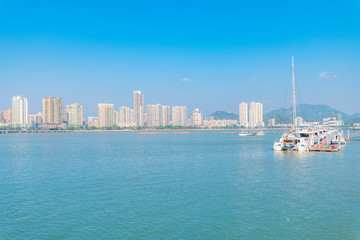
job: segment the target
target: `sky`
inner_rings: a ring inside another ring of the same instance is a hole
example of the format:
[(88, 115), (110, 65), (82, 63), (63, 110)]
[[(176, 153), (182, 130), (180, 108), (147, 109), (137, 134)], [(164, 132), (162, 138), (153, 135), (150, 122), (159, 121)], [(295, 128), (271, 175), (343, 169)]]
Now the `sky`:
[(20, 95), (28, 98), (29, 114), (42, 111), (42, 97), (62, 97), (65, 105), (77, 102), (84, 106), (84, 116), (97, 116), (97, 103), (113, 103), (116, 109), (124, 105), (133, 107), (133, 90), (144, 92), (145, 104), (186, 105), (189, 113), (195, 108), (199, 108), (206, 116), (218, 110), (238, 113), (238, 104), (243, 101), (258, 101), (264, 103), (264, 112), (290, 105), (290, 90), (288, 85), (291, 75), (291, 56), (295, 57), (295, 73), (298, 103), (325, 104), (350, 114), (360, 111), (360, 1), (177, 1), (32, 1), (0, 0), (0, 110), (4, 110), (11, 106), (11, 97)]

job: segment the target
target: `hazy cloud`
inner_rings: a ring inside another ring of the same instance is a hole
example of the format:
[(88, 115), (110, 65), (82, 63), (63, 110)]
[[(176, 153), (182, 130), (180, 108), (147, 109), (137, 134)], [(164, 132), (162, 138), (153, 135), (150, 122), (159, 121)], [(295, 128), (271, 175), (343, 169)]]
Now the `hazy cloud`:
[(184, 78), (182, 79), (181, 80), (181, 81), (186, 82), (188, 82), (192, 80), (188, 78)]
[(322, 72), (318, 75), (322, 78), (329, 79), (333, 79), (337, 78), (337, 75), (329, 73), (330, 72)]

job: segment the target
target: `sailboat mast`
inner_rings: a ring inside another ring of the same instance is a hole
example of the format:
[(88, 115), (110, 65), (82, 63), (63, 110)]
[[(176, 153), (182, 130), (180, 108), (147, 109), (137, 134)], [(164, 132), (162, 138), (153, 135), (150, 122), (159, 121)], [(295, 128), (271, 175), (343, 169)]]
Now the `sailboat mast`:
[(296, 101), (295, 90), (295, 86), (294, 69), (294, 56), (292, 56), (292, 73), (293, 87), (292, 91), (293, 97), (292, 95), (293, 99), (293, 125), (296, 130)]

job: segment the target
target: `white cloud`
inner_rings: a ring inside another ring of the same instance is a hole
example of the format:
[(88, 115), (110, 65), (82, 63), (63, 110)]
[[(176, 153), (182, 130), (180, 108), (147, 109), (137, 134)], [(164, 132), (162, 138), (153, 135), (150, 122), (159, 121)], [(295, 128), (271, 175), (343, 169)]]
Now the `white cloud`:
[(329, 73), (330, 72), (322, 72), (318, 75), (322, 78), (329, 79), (333, 79), (337, 78), (337, 75)]
[(192, 80), (188, 78), (184, 78), (182, 79), (181, 80), (181, 81), (186, 82), (188, 82)]

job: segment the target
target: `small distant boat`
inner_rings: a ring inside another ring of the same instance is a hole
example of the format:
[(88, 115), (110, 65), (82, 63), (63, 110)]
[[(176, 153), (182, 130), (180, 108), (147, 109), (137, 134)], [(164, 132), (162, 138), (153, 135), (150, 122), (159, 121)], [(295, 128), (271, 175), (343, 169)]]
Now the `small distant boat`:
[(261, 130), (257, 132), (256, 135), (257, 136), (263, 136), (264, 134), (265, 133)]
[(253, 133), (248, 132), (243, 130), (243, 132), (242, 130), (239, 134), (239, 136), (253, 136)]
[(244, 130), (238, 134), (240, 135), (238, 136), (263, 136), (264, 134), (264, 132), (262, 130), (257, 132), (252, 132), (244, 131)]

